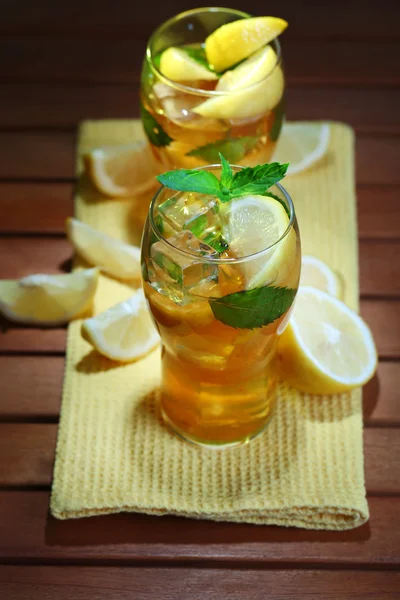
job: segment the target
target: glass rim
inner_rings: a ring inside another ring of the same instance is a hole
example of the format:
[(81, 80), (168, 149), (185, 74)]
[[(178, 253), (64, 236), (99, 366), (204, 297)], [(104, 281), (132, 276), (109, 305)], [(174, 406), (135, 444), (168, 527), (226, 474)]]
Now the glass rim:
[(197, 8), (182, 12), (167, 20), (157, 27), (148, 40), (146, 48), (145, 58), (153, 73), (165, 84), (182, 92), (205, 97), (219, 97), (226, 96), (254, 88), (269, 78), (282, 61), (281, 52), (281, 45), (277, 36), (270, 43), (275, 44), (277, 60), (267, 75), (258, 81), (239, 90), (227, 91), (205, 90), (185, 85), (174, 81), (163, 75), (154, 62), (154, 57), (151, 48), (153, 42), (162, 31), (172, 24), (188, 16), (197, 14), (201, 12), (215, 12), (220, 11), (240, 16), (243, 18), (251, 18), (250, 14), (239, 10), (222, 7), (205, 7), (201, 8)]
[[(274, 183), (283, 195), (288, 204), (290, 216), (286, 230), (282, 234), (274, 243), (255, 253), (241, 257), (211, 258), (201, 256), (176, 247), (165, 238), (159, 230), (155, 222), (154, 215), (154, 211), (157, 199), (164, 190), (169, 188), (162, 184), (155, 193), (150, 204), (148, 216), (151, 228), (157, 239), (165, 244), (183, 256), (195, 257), (199, 262), (217, 264), (239, 264), (258, 259), (265, 255), (272, 249), (277, 247), (288, 235), (293, 228), (295, 217), (295, 211), (293, 202), (290, 195), (284, 187), (279, 183)], [(222, 168), (221, 164), (216, 163), (199, 167), (195, 170), (213, 170)], [(242, 170), (244, 166), (231, 164), (231, 168)], [(176, 193), (176, 190), (170, 190)]]

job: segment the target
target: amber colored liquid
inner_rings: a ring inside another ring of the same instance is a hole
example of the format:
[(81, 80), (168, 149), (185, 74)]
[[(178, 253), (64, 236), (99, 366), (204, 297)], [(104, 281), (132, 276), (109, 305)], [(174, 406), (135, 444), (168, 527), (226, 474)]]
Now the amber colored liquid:
[[(199, 299), (185, 306), (180, 306), (145, 283), (145, 292), (162, 338), (162, 382), (160, 394), (161, 411), (165, 420), (185, 438), (205, 444), (216, 445), (242, 443), (252, 438), (265, 428), (275, 400), (276, 379), (273, 369), (273, 361), (278, 337), (277, 333), (287, 320), (288, 312), (268, 326), (252, 330), (233, 328), (215, 319), (207, 299)], [(300, 270), (300, 247), (292, 258), (292, 263), (287, 270), (288, 278), (278, 284), (297, 288)], [(236, 282), (231, 276), (226, 279), (226, 288), (220, 290), (222, 295), (233, 293), (243, 288), (239, 277)], [(222, 277), (219, 285), (224, 285)]]

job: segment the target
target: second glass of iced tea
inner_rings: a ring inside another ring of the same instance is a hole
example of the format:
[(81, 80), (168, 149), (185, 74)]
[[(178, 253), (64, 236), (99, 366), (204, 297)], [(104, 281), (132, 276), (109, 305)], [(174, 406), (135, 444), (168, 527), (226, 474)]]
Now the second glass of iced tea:
[(180, 14), (161, 25), (150, 38), (143, 66), (141, 88), (141, 112), (142, 122), (155, 156), (164, 168), (191, 168), (217, 162), (220, 151), (231, 163), (250, 166), (267, 163), (272, 156), (281, 128), (284, 116), (284, 78), (282, 66), (281, 48), (277, 38), (268, 45), (270, 69), (261, 80), (237, 91), (219, 90), (218, 79), (200, 79), (196, 81), (172, 80), (161, 74), (160, 63), (163, 53), (171, 47), (184, 48), (188, 55), (202, 58), (205, 38), (221, 26), (251, 16), (241, 11), (225, 8), (199, 8)]
[[(250, 196), (221, 204), (214, 196), (190, 192), (176, 192), (162, 186), (153, 198), (144, 232), (142, 246), (143, 285), (150, 309), (162, 339), (162, 380), (160, 392), (160, 405), (163, 418), (182, 437), (195, 443), (214, 446), (236, 445), (249, 441), (266, 427), (276, 395), (276, 376), (273, 365), (278, 337), (288, 320), (299, 282), (301, 258), (299, 234), (292, 201), (282, 186), (276, 183), (271, 189), (271, 197)], [(219, 176), (220, 166), (204, 167)], [(235, 173), (241, 168), (233, 167)]]

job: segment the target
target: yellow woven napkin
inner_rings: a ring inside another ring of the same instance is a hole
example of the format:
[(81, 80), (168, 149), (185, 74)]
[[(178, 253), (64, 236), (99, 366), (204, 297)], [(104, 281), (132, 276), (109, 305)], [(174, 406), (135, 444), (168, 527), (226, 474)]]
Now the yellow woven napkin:
[[(167, 513), (197, 518), (337, 530), (359, 526), (369, 518), (365, 495), (363, 460), (361, 395), (359, 389), (351, 394), (331, 397), (313, 397), (299, 394), (283, 383), (279, 386), (276, 410), (265, 432), (248, 445), (221, 451), (198, 448), (175, 437), (159, 422), (155, 408), (155, 395), (160, 375), (160, 356), (157, 350), (139, 363), (121, 366), (97, 355), (80, 336), (80, 324), (79, 320), (69, 326), (64, 388), (51, 502), (52, 515), (62, 519), (125, 511), (136, 511), (160, 515)], [(340, 123), (330, 123), (331, 136), (329, 151), (323, 160), (310, 171), (287, 179), (285, 183), (294, 200), (299, 222), (304, 252), (315, 254), (341, 273), (345, 283), (345, 301), (355, 309), (358, 305), (358, 279), (356, 213), (354, 189), (354, 142), (352, 130)], [(135, 222), (136, 206), (133, 200), (110, 200), (98, 195), (81, 175), (76, 201), (76, 217), (105, 232), (126, 241), (137, 241)], [(101, 121), (83, 123), (80, 132), (77, 170), (82, 173), (80, 154), (100, 145), (125, 143), (143, 135), (138, 121)], [(102, 276), (95, 303), (95, 313), (129, 296), (131, 289), (122, 284)]]

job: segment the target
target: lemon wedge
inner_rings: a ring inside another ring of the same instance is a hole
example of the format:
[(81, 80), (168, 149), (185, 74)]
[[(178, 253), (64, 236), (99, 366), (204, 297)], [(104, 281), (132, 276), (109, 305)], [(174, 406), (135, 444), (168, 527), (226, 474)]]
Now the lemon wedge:
[(208, 69), (189, 56), (188, 53), (181, 49), (176, 47), (170, 47), (161, 54), (160, 67), (160, 72), (166, 77), (174, 81), (216, 80), (219, 77), (213, 72)]
[(228, 203), (221, 205), (220, 209), (223, 226), (223, 234), (229, 245), (230, 251), (234, 257), (238, 258), (250, 256), (269, 248), (260, 258), (255, 257), (241, 262), (240, 267), (245, 277), (245, 288), (249, 289), (269, 284), (279, 285), (283, 281), (287, 284), (286, 279), (296, 257), (296, 235), (294, 230), (289, 230), (286, 236), (275, 247), (274, 245), (283, 235), (288, 228), (289, 218), (281, 203), (269, 197), (255, 195), (241, 198), (233, 199)]
[(217, 83), (216, 92), (225, 92), (225, 94), (212, 97), (191, 110), (204, 117), (224, 119), (244, 119), (260, 115), (274, 108), (281, 100), (284, 90), (284, 77), (275, 51), (268, 46), (261, 49), (233, 70), (225, 72)]
[(143, 356), (152, 350), (159, 343), (159, 336), (149, 313), (143, 291), (141, 288), (129, 299), (114, 306), (93, 318), (87, 319), (82, 323), (82, 335), (99, 353), (113, 360), (124, 362), (130, 362)]
[(333, 296), (340, 298), (342, 294), (342, 287), (341, 282), (337, 274), (325, 263), (321, 260), (313, 256), (307, 255), (303, 255), (301, 265), (301, 272), (300, 285), (310, 286), (315, 287)]
[(277, 365), (282, 378), (301, 391), (309, 393), (322, 394), (341, 393), (363, 385), (374, 375), (377, 363), (377, 354), (371, 332), (363, 320), (342, 302), (323, 291), (307, 286), (299, 288), (293, 312), (288, 325), (279, 340)]
[(0, 281), (0, 313), (10, 320), (21, 323), (43, 326), (55, 326), (63, 324), (83, 313), (91, 307), (92, 301), (98, 282), (98, 269), (87, 269), (68, 274), (56, 275), (36, 274), (30, 275), (18, 280), (6, 280)]
[(128, 145), (102, 147), (95, 149), (84, 156), (84, 162), (88, 172), (94, 184), (101, 193), (111, 197), (127, 197), (137, 194), (144, 193), (157, 184), (155, 177), (159, 174), (161, 168), (157, 163), (148, 142), (141, 140)]
[(292, 175), (299, 173), (309, 168), (320, 160), (326, 153), (329, 145), (330, 133), (329, 125), (317, 123), (285, 123), (282, 129), (276, 149), (272, 159), (278, 162), (290, 162), (287, 174)]
[(243, 60), (270, 42), (279, 35), (287, 28), (288, 24), (285, 20), (274, 17), (252, 17), (238, 20), (221, 26), (206, 38), (205, 49), (208, 62), (217, 72), (223, 71)]
[(103, 233), (97, 231), (88, 225), (73, 218), (66, 219), (66, 229), (67, 235), (76, 252), (87, 262), (92, 265), (100, 267), (103, 272), (122, 280), (126, 281), (140, 278), (141, 274), (140, 261), (140, 248), (122, 242)]

